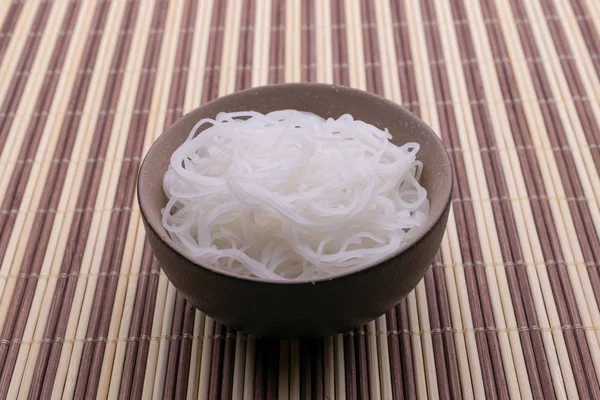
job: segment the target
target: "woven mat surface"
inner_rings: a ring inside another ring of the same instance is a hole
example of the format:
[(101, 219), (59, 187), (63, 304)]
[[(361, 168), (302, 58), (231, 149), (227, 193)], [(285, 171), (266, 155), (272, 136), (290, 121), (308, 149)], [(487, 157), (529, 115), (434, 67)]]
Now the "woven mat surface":
[[(280, 0), (78, 0), (0, 1), (0, 399), (43, 398), (319, 399), (600, 398), (600, 101), (600, 3), (595, 0)], [(351, 333), (310, 341), (267, 340), (236, 333), (190, 307), (159, 269), (146, 242), (135, 197), (135, 180), (141, 159), (155, 138), (183, 113), (215, 97), (247, 87), (283, 81), (332, 82), (368, 90), (399, 102), (424, 119), (441, 135), (455, 165), (455, 189), (448, 229), (435, 261), (420, 285), (394, 310)]]

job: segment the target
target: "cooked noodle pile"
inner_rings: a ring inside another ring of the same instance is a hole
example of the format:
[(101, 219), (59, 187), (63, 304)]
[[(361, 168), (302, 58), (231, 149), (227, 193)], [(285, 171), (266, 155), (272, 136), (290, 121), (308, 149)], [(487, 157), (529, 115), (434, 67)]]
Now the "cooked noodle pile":
[(423, 163), (416, 160), (419, 144), (407, 143), (399, 147), (391, 143), (389, 133), (347, 115), (326, 120), (313, 114), (291, 110), (281, 110), (264, 115), (256, 112), (221, 113), (214, 119), (203, 119), (195, 125), (186, 141), (172, 154), (170, 166), (164, 177), (163, 188), (169, 200), (162, 212), (162, 221), (171, 238), (195, 261), (238, 275), (266, 279), (314, 279), (348, 272), (394, 253), (411, 237), (417, 234), (427, 217), (429, 205), (426, 191), (419, 183)]

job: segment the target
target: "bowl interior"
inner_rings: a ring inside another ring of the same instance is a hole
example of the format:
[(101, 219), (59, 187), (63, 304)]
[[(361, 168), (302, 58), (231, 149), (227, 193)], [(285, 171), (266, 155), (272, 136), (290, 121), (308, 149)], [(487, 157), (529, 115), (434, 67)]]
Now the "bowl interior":
[[(382, 129), (387, 128), (393, 137), (392, 141), (398, 146), (412, 140), (421, 144), (417, 158), (423, 162), (423, 172), (420, 182), (427, 190), (430, 203), (430, 213), (426, 224), (421, 233), (388, 258), (393, 257), (416, 242), (433, 227), (443, 214), (451, 194), (452, 180), (450, 160), (441, 142), (436, 135), (427, 125), (405, 109), (394, 103), (372, 94), (351, 88), (322, 84), (280, 84), (253, 88), (222, 97), (198, 108), (187, 114), (170, 127), (158, 138), (149, 151), (141, 167), (138, 184), (138, 193), (141, 210), (149, 225), (165, 243), (181, 254), (181, 249), (171, 240), (161, 223), (161, 209), (165, 206), (167, 199), (163, 191), (162, 180), (170, 161), (171, 154), (184, 142), (195, 123), (202, 118), (214, 118), (219, 112), (246, 111), (255, 111), (263, 113), (284, 109), (292, 109), (311, 112), (326, 118), (331, 117), (336, 118), (344, 114), (348, 114)], [(221, 274), (230, 275), (204, 264), (203, 267)], [(366, 264), (363, 268), (368, 268), (376, 263)], [(236, 277), (242, 279), (253, 279)]]

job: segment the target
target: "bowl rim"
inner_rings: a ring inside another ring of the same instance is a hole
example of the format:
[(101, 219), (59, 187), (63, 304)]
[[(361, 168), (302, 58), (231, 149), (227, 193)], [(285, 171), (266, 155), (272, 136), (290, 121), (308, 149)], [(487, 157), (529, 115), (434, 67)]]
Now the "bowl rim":
[[(419, 243), (429, 234), (444, 215), (446, 210), (450, 205), (453, 188), (453, 166), (449, 155), (440, 137), (428, 124), (400, 104), (368, 91), (341, 85), (321, 83), (278, 83), (258, 86), (233, 92), (224, 96), (220, 96), (193, 109), (183, 115), (166, 128), (162, 132), (154, 141), (144, 156), (138, 172), (136, 188), (141, 217), (147, 227), (152, 230), (152, 234), (172, 251), (192, 264), (208, 272), (227, 278), (261, 284), (301, 285), (322, 283), (363, 273), (378, 265), (382, 264), (408, 251)], [(445, 163), (448, 167), (447, 177), (440, 186), (440, 192), (447, 195), (443, 206), (435, 215), (429, 215), (424, 229), (412, 239), (384, 258), (369, 262), (360, 268), (330, 276), (313, 279), (291, 280), (281, 280), (246, 277), (223, 271), (210, 265), (201, 264), (189, 257), (178, 248), (167, 233), (163, 235), (159, 234), (162, 223), (157, 230), (156, 222), (148, 218), (143, 193), (140, 189), (144, 186), (142, 172), (148, 165), (148, 160), (156, 149), (155, 147), (160, 138), (185, 119), (189, 119), (193, 113), (216, 102), (244, 94), (276, 88), (284, 89), (299, 87), (349, 92), (378, 101), (395, 108), (405, 117), (412, 119), (430, 135), (437, 146), (441, 147)]]

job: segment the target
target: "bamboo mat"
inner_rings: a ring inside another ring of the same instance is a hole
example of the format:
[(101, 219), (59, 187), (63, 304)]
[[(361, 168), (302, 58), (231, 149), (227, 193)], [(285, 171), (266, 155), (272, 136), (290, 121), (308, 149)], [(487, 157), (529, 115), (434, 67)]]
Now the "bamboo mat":
[[(305, 0), (75, 0), (1, 0), (0, 11), (0, 399), (41, 398), (321, 399), (554, 398), (600, 399), (600, 38), (600, 3), (596, 0)], [(282, 81), (332, 82), (368, 90), (405, 105), (439, 132), (452, 158), (456, 171), (452, 213), (441, 249), (422, 283), (394, 310), (351, 333), (310, 341), (265, 340), (237, 333), (191, 308), (160, 271), (146, 243), (135, 196), (135, 180), (140, 161), (154, 139), (183, 113), (215, 97), (247, 87)]]

